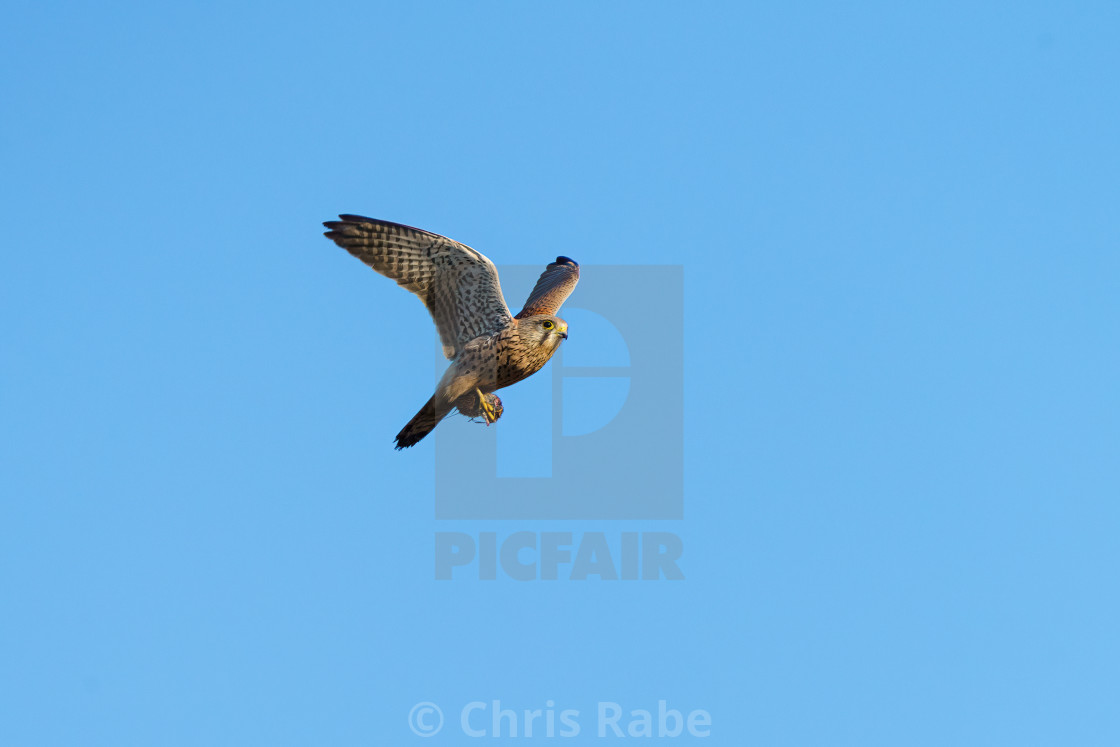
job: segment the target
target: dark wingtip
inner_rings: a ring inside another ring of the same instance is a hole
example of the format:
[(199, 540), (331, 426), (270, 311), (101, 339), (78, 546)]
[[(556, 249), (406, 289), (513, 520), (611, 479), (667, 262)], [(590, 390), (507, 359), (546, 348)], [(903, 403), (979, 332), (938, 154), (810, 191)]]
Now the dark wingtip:
[(377, 219), (373, 219), (368, 217), (354, 214), (340, 214), (339, 217), (341, 221), (348, 223), (365, 223), (370, 222), (374, 223), (378, 222)]
[(337, 243), (345, 234), (339, 230), (357, 223), (370, 221), (370, 219), (359, 216), (348, 214), (339, 215), (340, 220), (323, 221), (322, 225), (330, 230), (322, 234), (326, 237)]
[(574, 260), (566, 256), (561, 255), (556, 258), (555, 264), (569, 264), (573, 266), (578, 267), (578, 263)]

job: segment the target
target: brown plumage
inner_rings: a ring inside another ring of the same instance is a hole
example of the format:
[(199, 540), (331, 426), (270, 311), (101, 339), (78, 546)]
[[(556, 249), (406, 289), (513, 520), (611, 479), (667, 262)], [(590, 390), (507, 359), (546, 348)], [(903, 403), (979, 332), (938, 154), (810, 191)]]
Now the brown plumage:
[(432, 397), (395, 438), (397, 450), (416, 444), (455, 408), (469, 417), (483, 416), (489, 424), (502, 414), (501, 400), (491, 392), (517, 382), (541, 369), (567, 336), (567, 323), (554, 315), (579, 281), (579, 265), (563, 255), (546, 267), (520, 313), (511, 315), (502, 294), (496, 269), (490, 260), (472, 248), (437, 234), (386, 221), (345, 214), (337, 221), (328, 221), (326, 236), (376, 271), (394, 280), (425, 302), (440, 335), (444, 354), (451, 362)]

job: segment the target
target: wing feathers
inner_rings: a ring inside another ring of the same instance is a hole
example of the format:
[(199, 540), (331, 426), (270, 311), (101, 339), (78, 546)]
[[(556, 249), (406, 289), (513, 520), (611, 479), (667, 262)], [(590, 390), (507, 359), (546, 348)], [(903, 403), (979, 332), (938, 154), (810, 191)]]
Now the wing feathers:
[(323, 224), (328, 230), (324, 235), (379, 273), (394, 280), (422, 300), (431, 314), (439, 332), (445, 355), (452, 359), (466, 342), (507, 325), (512, 318), (503, 298), (496, 269), (490, 260), (475, 250), (443, 236), (404, 225), (350, 214), (342, 214), (339, 221), (328, 221)]
[(524, 307), (515, 317), (519, 319), (535, 315), (556, 315), (563, 303), (572, 292), (579, 280), (579, 264), (566, 256), (558, 256), (555, 262), (549, 264), (538, 280)]

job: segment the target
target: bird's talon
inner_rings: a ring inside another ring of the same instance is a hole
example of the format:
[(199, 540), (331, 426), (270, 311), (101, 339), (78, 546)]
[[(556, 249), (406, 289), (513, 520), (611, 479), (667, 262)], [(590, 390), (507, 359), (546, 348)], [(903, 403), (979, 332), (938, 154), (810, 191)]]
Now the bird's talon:
[(476, 392), (479, 397), (481, 407), (487, 427), (498, 419), (493, 409), (480, 389), (476, 387)]

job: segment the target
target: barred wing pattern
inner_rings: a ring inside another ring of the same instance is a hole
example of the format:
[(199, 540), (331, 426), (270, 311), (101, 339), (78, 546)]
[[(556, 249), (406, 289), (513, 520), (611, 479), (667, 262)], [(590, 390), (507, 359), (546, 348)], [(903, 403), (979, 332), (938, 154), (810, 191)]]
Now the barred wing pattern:
[(453, 359), (466, 343), (480, 336), (507, 327), (512, 318), (501, 291), (497, 270), (489, 259), (470, 247), (437, 234), (396, 223), (343, 213), (338, 220), (322, 224), (329, 229), (324, 235), (379, 273), (388, 277), (419, 297), (429, 310), (440, 335), (444, 356)]
[(517, 319), (535, 315), (556, 315), (560, 307), (572, 292), (579, 279), (579, 264), (566, 256), (558, 256), (555, 262), (549, 264), (538, 280), (523, 309), (516, 315)]

